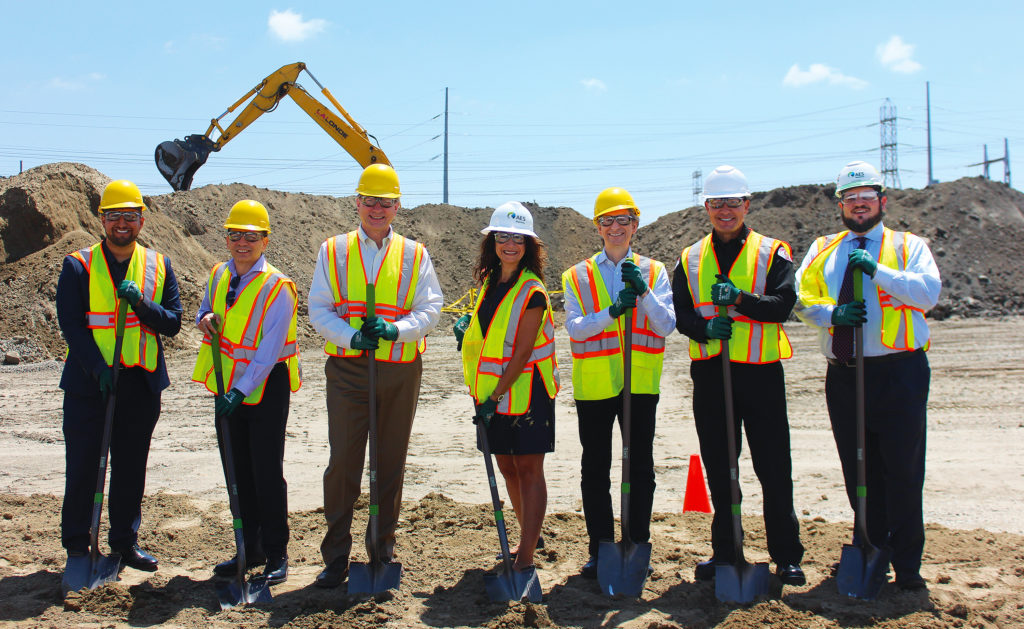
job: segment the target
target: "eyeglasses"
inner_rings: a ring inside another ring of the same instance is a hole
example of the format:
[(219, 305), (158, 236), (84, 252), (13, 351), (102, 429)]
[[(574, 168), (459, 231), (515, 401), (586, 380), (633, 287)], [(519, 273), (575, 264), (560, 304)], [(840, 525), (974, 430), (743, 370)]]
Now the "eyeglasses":
[(379, 205), (382, 208), (387, 209), (392, 207), (399, 202), (399, 199), (367, 196), (359, 196), (361, 203), (368, 207), (374, 207)]
[(857, 193), (853, 193), (842, 196), (842, 203), (854, 203), (859, 200), (867, 202), (876, 200), (880, 197), (878, 191), (874, 190), (868, 190)]
[(264, 232), (257, 232), (249, 231), (245, 232), (235, 231), (229, 231), (227, 235), (229, 240), (236, 243), (244, 237), (247, 242), (256, 242), (267, 236)]
[(499, 232), (494, 232), (495, 241), (500, 244), (506, 243), (510, 240), (516, 244), (523, 244), (525, 241), (525, 235), (517, 233)]
[(623, 226), (628, 226), (636, 219), (632, 216), (628, 215), (618, 215), (616, 216), (602, 216), (597, 219), (600, 226), (608, 227), (616, 223)]
[(108, 211), (102, 213), (103, 219), (110, 222), (116, 222), (122, 219), (126, 222), (131, 223), (137, 222), (141, 216), (141, 211)]
[(730, 198), (711, 198), (706, 201), (709, 208), (714, 209), (719, 209), (725, 206), (732, 208), (737, 208), (741, 206), (746, 199), (737, 197)]
[[(234, 305), (236, 298), (236, 294), (240, 281), (241, 276), (235, 275), (230, 281), (229, 286), (229, 290), (226, 296), (226, 304), (229, 308)], [(241, 232), (232, 232), (236, 234)]]

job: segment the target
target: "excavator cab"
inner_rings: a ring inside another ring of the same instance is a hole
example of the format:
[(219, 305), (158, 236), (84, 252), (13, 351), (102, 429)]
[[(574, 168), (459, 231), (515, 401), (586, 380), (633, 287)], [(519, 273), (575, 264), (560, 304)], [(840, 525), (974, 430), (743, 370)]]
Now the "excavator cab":
[(219, 149), (207, 136), (194, 134), (186, 136), (184, 140), (177, 139), (160, 143), (155, 149), (155, 161), (159, 171), (175, 191), (189, 190), (191, 186), (193, 177), (198, 169), (205, 163), (210, 153)]

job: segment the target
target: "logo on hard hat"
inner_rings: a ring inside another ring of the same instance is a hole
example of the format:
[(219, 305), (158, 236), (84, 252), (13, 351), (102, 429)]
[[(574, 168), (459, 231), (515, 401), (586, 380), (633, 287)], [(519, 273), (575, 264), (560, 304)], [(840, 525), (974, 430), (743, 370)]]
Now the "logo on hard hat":
[(512, 220), (516, 222), (525, 224), (527, 218), (523, 215), (517, 215), (514, 211), (510, 211), (507, 216)]
[(848, 176), (852, 178), (864, 178), (866, 175), (864, 171), (852, 171), (848, 173)]

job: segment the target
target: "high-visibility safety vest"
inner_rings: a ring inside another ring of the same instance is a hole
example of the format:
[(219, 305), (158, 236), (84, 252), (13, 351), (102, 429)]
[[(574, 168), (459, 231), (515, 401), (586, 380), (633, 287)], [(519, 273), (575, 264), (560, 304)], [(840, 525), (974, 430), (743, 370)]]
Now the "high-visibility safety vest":
[[(623, 352), (626, 317), (617, 317), (600, 333), (581, 341), (569, 339), (573, 358), (573, 397), (578, 400), (599, 400), (613, 398), (621, 392), (624, 386), (624, 371)], [(659, 394), (666, 338), (654, 332), (646, 315), (640, 315), (637, 308), (630, 309), (629, 324), (632, 328), (631, 379), (631, 394)], [(608, 290), (604, 283), (597, 264), (598, 254), (564, 271), (562, 278), (563, 290), (574, 295), (584, 315), (607, 309), (613, 302)], [(659, 276), (665, 273), (665, 266), (660, 262), (634, 254), (632, 260), (647, 279), (647, 285), (653, 286)]]
[[(92, 329), (93, 337), (107, 365), (112, 367), (116, 333), (116, 317), (119, 300), (102, 248), (102, 242), (70, 254), (82, 264), (89, 276), (89, 310), (87, 314), (87, 327)], [(140, 322), (135, 312), (129, 307), (126, 317), (121, 356), (121, 364), (126, 367), (139, 366), (152, 373), (157, 367), (159, 348), (156, 333)], [(129, 263), (125, 279), (134, 281), (144, 296), (155, 302), (161, 302), (166, 274), (165, 257), (159, 253), (136, 244)]]
[[(876, 285), (877, 294), (882, 314), (879, 339), (884, 346), (894, 350), (907, 351), (918, 349), (915, 345), (914, 313), (923, 318), (924, 310), (905, 304)], [(837, 296), (830, 295), (824, 276), (824, 265), (850, 232), (846, 230), (840, 233), (819, 237), (816, 241), (818, 252), (805, 269), (800, 282), (799, 298), (804, 305), (835, 305)], [(884, 226), (878, 264), (903, 272), (906, 268), (909, 252), (906, 242), (907, 232), (898, 232)], [(923, 347), (927, 349), (930, 342), (926, 342)], [(834, 328), (829, 328), (829, 334), (833, 333)]]
[[(223, 328), (220, 339), (220, 349), (225, 391), (229, 389), (243, 377), (255, 355), (263, 336), (263, 321), (269, 308), (282, 290), (287, 290), (292, 294), (293, 306), (286, 341), (275, 362), (285, 362), (288, 368), (290, 391), (298, 391), (301, 385), (301, 372), (296, 334), (297, 328), (297, 290), (293, 281), (268, 263), (264, 271), (252, 277), (239, 292), (232, 307), (227, 306), (226, 299), (232, 275), (226, 262), (213, 266), (207, 285), (207, 294), (213, 312), (221, 317)], [(210, 336), (204, 335), (192, 376), (193, 381), (204, 383), (209, 391), (218, 393)], [(242, 401), (249, 406), (261, 403), (266, 384), (265, 380)]]
[[(419, 276), (420, 263), (425, 253), (424, 245), (393, 233), (376, 278), (369, 278), (363, 259), (357, 230), (327, 239), (329, 281), (333, 296), (335, 313), (358, 330), (367, 314), (367, 283), (375, 284), (375, 315), (386, 321), (393, 322), (410, 313)], [(414, 343), (392, 342), (381, 338), (375, 354), (376, 360), (398, 363), (411, 362), (426, 349), (425, 337)], [(324, 347), (327, 354), (340, 357), (358, 357), (364, 354), (363, 350), (343, 349), (328, 341)], [(344, 247), (339, 253), (339, 244)], [(344, 266), (346, 273), (340, 272)]]
[[(695, 310), (707, 321), (717, 316), (717, 307), (712, 303), (711, 286), (718, 282), (717, 274), (727, 275), (738, 288), (754, 294), (764, 294), (769, 268), (777, 250), (781, 247), (788, 258), (792, 257), (790, 246), (785, 242), (767, 237), (751, 230), (731, 269), (723, 270), (719, 268), (711, 234), (683, 250), (680, 257), (680, 263), (685, 272)], [(728, 306), (728, 316), (733, 319), (732, 334), (729, 343), (730, 362), (762, 364), (790, 358), (793, 350), (781, 323), (760, 322), (740, 314), (734, 306)], [(721, 341), (709, 338), (704, 344), (691, 340), (689, 344), (690, 359), (705, 360), (721, 354)]]
[(463, 338), (462, 353), (464, 380), (477, 403), (483, 401), (493, 393), (514, 354), (519, 323), (533, 294), (537, 292), (544, 294), (547, 304), (542, 325), (538, 331), (531, 354), (521, 373), (499, 403), (496, 412), (507, 415), (521, 415), (529, 410), (535, 370), (539, 371), (548, 396), (553, 399), (560, 388), (554, 340), (554, 326), (550, 301), (539, 276), (523, 269), (516, 283), (503, 298), (496, 311), (485, 334), (481, 328), (478, 315), (488, 284), (484, 285), (476, 302), (470, 325)]

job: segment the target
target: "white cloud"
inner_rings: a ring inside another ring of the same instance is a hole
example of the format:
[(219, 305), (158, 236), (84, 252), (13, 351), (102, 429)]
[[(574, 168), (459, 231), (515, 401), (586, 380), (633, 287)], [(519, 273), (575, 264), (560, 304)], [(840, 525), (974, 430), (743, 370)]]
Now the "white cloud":
[(175, 54), (177, 51), (175, 43), (172, 39), (164, 43), (163, 48), (165, 53), (170, 54)]
[(81, 76), (68, 78), (64, 77), (53, 77), (46, 82), (47, 87), (63, 91), (81, 91), (106, 78), (102, 73), (92, 72)]
[(272, 10), (268, 21), (268, 27), (273, 35), (284, 42), (298, 42), (303, 41), (325, 30), (328, 23), (324, 19), (315, 18), (304, 21), (302, 15), (288, 9), (282, 12)]
[(876, 47), (876, 56), (882, 65), (888, 69), (896, 72), (908, 74), (916, 72), (922, 69), (922, 65), (911, 58), (915, 49), (915, 45), (905, 43), (899, 35), (893, 35), (889, 41)]
[(607, 87), (605, 83), (599, 79), (595, 78), (588, 78), (581, 80), (581, 83), (588, 91), (603, 92), (607, 91)]
[(849, 87), (853, 89), (862, 89), (867, 86), (868, 82), (858, 78), (846, 75), (834, 68), (819, 63), (810, 64), (806, 71), (800, 69), (799, 63), (791, 66), (783, 80), (784, 85), (792, 87), (800, 87), (821, 82), (826, 82), (830, 85), (837, 85)]

